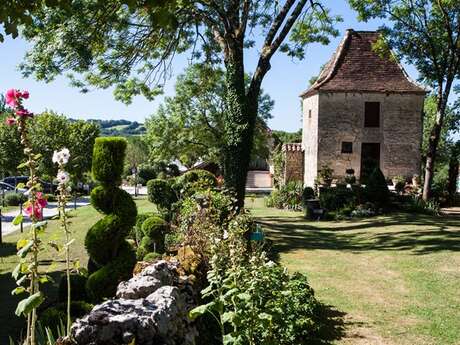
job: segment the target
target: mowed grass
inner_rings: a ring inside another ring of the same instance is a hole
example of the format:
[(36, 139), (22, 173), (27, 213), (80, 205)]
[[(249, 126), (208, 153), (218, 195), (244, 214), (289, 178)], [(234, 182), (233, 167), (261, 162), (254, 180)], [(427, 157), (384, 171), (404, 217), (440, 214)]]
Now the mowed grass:
[(400, 213), (361, 220), (316, 222), (306, 221), (301, 213), (264, 208), (262, 198), (247, 198), (246, 204), (274, 242), (275, 251), (281, 263), (291, 271), (299, 271), (307, 274), (318, 298), (327, 305), (332, 305), (344, 323), (339, 322), (337, 333), (342, 335), (333, 343), (342, 344), (386, 344), (423, 345), (460, 344), (460, 218), (436, 217)]
[[(0, 312), (0, 344), (8, 344), (8, 336), (17, 336), (18, 332), (22, 327), (24, 320), (15, 316), (14, 312), (17, 304), (20, 298), (16, 296), (11, 296), (11, 290), (15, 288), (15, 283), (10, 274), (19, 261), (16, 252), (16, 242), (21, 238), (27, 234), (27, 228), (23, 234), (18, 232), (8, 235), (3, 238), (3, 244), (0, 245), (0, 301), (1, 305)], [(103, 216), (90, 206), (78, 208), (78, 209), (69, 213), (71, 223), (72, 236), (75, 240), (71, 247), (71, 254), (74, 260), (79, 260), (82, 267), (86, 267), (88, 258), (84, 245), (85, 236), (89, 228)], [(65, 258), (63, 253), (58, 253), (49, 246), (45, 246), (44, 251), (40, 253), (41, 266), (40, 268), (42, 272), (46, 272), (53, 277), (56, 283), (45, 286), (45, 292), (48, 297), (48, 302), (52, 301), (56, 295), (57, 284), (65, 266)], [(59, 225), (59, 220), (50, 220), (46, 231), (40, 237), (44, 243), (55, 242), (60, 244), (64, 244), (64, 235)], [(135, 199), (139, 213), (151, 211), (155, 211), (155, 206), (144, 198)]]

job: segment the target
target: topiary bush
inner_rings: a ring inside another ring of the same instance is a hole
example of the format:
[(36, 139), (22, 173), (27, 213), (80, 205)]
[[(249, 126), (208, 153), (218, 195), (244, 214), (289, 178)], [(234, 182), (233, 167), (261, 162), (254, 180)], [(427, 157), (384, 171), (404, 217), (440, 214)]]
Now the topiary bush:
[[(71, 292), (71, 301), (87, 301), (88, 297), (86, 291), (87, 277), (80, 274), (70, 274)], [(67, 302), (67, 279), (66, 274), (62, 275), (59, 283), (58, 294), (58, 298), (59, 302), (63, 302), (63, 303)]]
[(142, 260), (148, 254), (154, 252), (159, 254), (164, 253), (165, 247), (165, 235), (168, 230), (168, 223), (159, 216), (151, 216), (144, 221), (142, 225), (141, 231), (143, 236), (139, 244), (137, 251), (137, 259)]
[(356, 197), (352, 189), (345, 187), (329, 187), (321, 189), (319, 196), (320, 203), (321, 207), (329, 211), (335, 211), (343, 208), (346, 206), (354, 205), (356, 202)]
[(147, 182), (148, 197), (149, 201), (155, 204), (160, 209), (164, 211), (169, 211), (174, 203), (178, 201), (178, 198), (172, 186), (172, 182), (168, 180), (162, 179), (154, 179)]
[(216, 188), (218, 184), (217, 178), (210, 172), (205, 170), (199, 169), (191, 170), (187, 172), (181, 176), (176, 180), (176, 189), (180, 189), (181, 195), (188, 196), (192, 195), (199, 191)]
[(143, 236), (142, 231), (142, 225), (145, 220), (155, 215), (157, 215), (153, 212), (148, 212), (146, 213), (138, 214), (136, 218), (136, 222), (129, 236), (130, 239), (135, 240), (136, 243), (139, 244)]
[(387, 182), (382, 172), (379, 168), (375, 168), (369, 176), (366, 187), (365, 188), (365, 192), (366, 200), (376, 204), (377, 207), (384, 207), (388, 206), (389, 202), (390, 193), (388, 187)]
[(89, 229), (85, 239), (85, 247), (90, 257), (88, 268), (90, 274), (86, 286), (87, 293), (91, 300), (99, 301), (107, 297), (111, 297), (115, 294), (117, 285), (120, 281), (129, 279), (136, 261), (135, 254), (132, 247), (125, 239), (136, 222), (137, 210), (135, 203), (127, 192), (119, 188), (123, 169), (127, 142), (124, 138), (112, 137), (96, 138), (93, 152), (92, 169), (93, 177), (100, 185), (91, 191), (91, 203), (94, 208), (106, 216), (100, 220)]

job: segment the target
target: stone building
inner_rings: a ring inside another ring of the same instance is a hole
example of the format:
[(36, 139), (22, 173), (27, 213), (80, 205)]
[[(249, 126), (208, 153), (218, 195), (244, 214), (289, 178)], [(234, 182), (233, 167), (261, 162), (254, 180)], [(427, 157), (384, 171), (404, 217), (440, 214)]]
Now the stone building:
[(301, 94), (303, 113), (303, 130), (302, 147), (304, 151), (304, 184), (312, 186), (322, 166), (326, 165), (333, 169), (335, 178), (344, 176), (347, 169), (353, 169), (357, 178), (370, 165), (379, 166), (386, 177), (391, 178), (398, 175), (409, 177), (420, 173), (423, 104), (426, 91), (409, 78), (402, 67), (389, 52), (386, 58), (373, 47), (379, 36), (378, 32), (356, 31), (349, 29), (333, 56), (325, 66), (315, 83), (307, 90)]

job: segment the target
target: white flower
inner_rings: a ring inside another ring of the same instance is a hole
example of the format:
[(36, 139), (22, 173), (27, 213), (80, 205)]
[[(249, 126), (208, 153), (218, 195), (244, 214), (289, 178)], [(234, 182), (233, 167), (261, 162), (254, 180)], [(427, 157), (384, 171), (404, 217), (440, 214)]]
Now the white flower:
[(68, 149), (66, 148), (64, 148), (59, 151), (54, 151), (52, 159), (53, 163), (55, 163), (61, 165), (67, 164), (70, 157), (70, 154)]
[(65, 184), (69, 182), (70, 178), (69, 174), (65, 171), (61, 170), (59, 170), (57, 175), (57, 179), (60, 185), (61, 184)]
[(228, 235), (229, 237), (227, 230), (224, 230), (223, 237), (224, 240), (228, 239)]

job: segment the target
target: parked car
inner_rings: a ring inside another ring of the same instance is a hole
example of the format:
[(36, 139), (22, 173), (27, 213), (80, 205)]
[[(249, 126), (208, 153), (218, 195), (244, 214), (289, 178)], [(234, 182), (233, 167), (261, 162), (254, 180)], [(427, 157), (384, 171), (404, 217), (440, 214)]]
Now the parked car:
[(0, 182), (0, 192), (4, 192), (15, 191), (16, 188), (10, 184), (4, 182)]
[[(8, 177), (4, 178), (1, 182), (8, 184), (15, 187), (19, 184), (21, 183), (25, 185), (27, 182), (29, 178), (28, 176), (11, 176), (13, 177)], [(56, 184), (41, 180), (39, 180), (40, 183), (42, 187), (42, 191), (47, 194), (53, 194), (56, 192), (57, 188), (57, 184)]]

